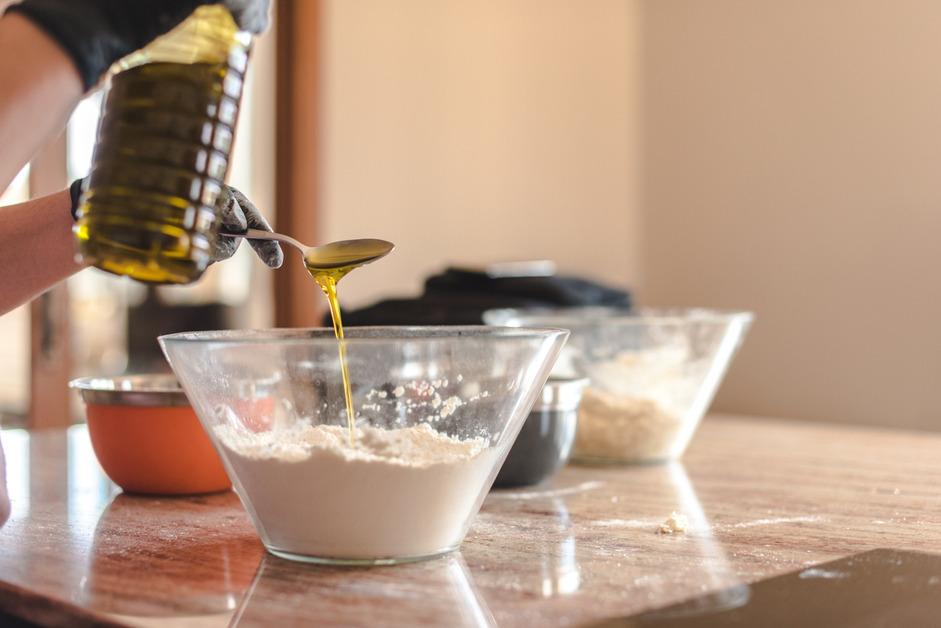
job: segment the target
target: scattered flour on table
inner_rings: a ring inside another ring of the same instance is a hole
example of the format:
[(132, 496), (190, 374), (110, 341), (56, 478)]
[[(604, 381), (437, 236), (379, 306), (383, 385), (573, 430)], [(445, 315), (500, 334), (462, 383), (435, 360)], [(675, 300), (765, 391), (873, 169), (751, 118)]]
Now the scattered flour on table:
[(354, 445), (349, 445), (347, 428), (333, 425), (302, 426), (298, 429), (255, 433), (226, 424), (214, 428), (238, 480), (241, 496), (257, 522), (262, 539), (273, 549), (312, 556), (355, 559), (419, 556), (450, 549), (459, 543), (495, 462), (496, 450), (483, 438), (461, 440), (438, 432), (426, 423), (401, 429), (358, 428)]
[(531, 500), (551, 498), (556, 498), (585, 492), (597, 489), (604, 486), (604, 482), (598, 481), (589, 481), (572, 486), (546, 490), (536, 491), (501, 491), (494, 494), (494, 498), (500, 499), (523, 500)]
[(674, 511), (664, 522), (659, 525), (658, 532), (660, 534), (683, 534), (689, 529), (689, 519), (684, 515)]
[(591, 523), (592, 526), (608, 528), (629, 528), (648, 529), (657, 525), (656, 521), (651, 519), (609, 519), (605, 520), (598, 520)]
[(744, 521), (717, 527), (726, 527), (736, 529), (758, 527), (782, 524), (797, 523), (812, 523), (825, 521), (824, 518), (818, 515), (804, 515), (802, 516), (774, 517)]

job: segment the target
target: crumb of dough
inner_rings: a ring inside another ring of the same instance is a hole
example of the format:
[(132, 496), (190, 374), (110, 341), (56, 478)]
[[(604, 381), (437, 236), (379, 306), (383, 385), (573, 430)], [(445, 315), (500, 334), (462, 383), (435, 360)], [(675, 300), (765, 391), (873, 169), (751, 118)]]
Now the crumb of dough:
[(657, 530), (659, 534), (681, 534), (686, 532), (689, 526), (688, 518), (684, 515), (674, 511), (663, 523), (662, 522)]

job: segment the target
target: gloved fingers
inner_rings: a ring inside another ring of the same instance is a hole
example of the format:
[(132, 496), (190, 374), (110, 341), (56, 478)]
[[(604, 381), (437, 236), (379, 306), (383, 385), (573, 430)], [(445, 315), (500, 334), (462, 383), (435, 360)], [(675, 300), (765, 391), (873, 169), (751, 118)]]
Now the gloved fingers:
[[(217, 201), (216, 205), (220, 215), (221, 224), (225, 230), (235, 233), (244, 233), (249, 227), (247, 219), (236, 194), (236, 190), (230, 186), (224, 185)], [(241, 198), (245, 198), (241, 193), (237, 193)]]
[(266, 30), (269, 22), (269, 10), (270, 0), (226, 0), (225, 5), (230, 11), (240, 29), (254, 34), (258, 34)]
[(240, 238), (236, 238), (220, 236), (214, 240), (210, 254), (212, 263), (226, 260), (232, 257), (237, 250), (240, 244)]
[[(251, 201), (238, 190), (229, 186), (225, 187), (230, 190), (235, 204), (239, 206), (246, 221), (247, 227), (271, 232), (272, 228), (264, 216)], [(283, 252), (279, 243), (275, 241), (261, 240), (248, 240), (251, 246), (262, 261), (271, 268), (279, 268), (283, 263)]]
[[(223, 230), (235, 233), (243, 233), (249, 227), (245, 216), (234, 196), (229, 186), (224, 186), (217, 201), (217, 209), (219, 213), (221, 226)], [(215, 238), (211, 252), (211, 258), (212, 262), (222, 261), (232, 257), (237, 250), (241, 242), (241, 238), (227, 237), (220, 235)]]

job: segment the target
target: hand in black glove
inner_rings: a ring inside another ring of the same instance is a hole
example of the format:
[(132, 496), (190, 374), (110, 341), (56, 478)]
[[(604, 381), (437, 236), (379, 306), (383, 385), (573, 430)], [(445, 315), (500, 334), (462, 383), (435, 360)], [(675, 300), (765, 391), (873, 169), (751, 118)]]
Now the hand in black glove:
[[(226, 185), (219, 197), (216, 206), (221, 218), (221, 224), (225, 230), (235, 233), (243, 233), (249, 228), (272, 231), (270, 225), (255, 205), (236, 188)], [(279, 268), (283, 262), (283, 252), (277, 241), (249, 240), (250, 245), (261, 260), (271, 268)], [(227, 259), (235, 253), (242, 238), (217, 237), (213, 246), (211, 257), (213, 263)]]
[[(255, 205), (236, 188), (224, 185), (216, 204), (216, 210), (219, 214), (222, 228), (232, 233), (241, 233), (250, 228), (272, 231), (268, 222)], [(250, 244), (260, 259), (270, 268), (279, 268), (283, 262), (283, 252), (277, 241), (262, 241), (250, 240)], [(211, 253), (211, 263), (225, 260), (233, 256), (243, 238), (216, 237)], [(73, 218), (75, 218), (85, 179), (77, 179), (70, 187), (70, 192), (72, 205), (71, 210)]]
[(197, 0), (25, 0), (9, 7), (7, 11), (21, 14), (39, 26), (65, 50), (79, 70), (85, 90), (89, 90), (115, 61), (143, 47), (159, 36), (171, 30), (191, 14), (198, 6), (206, 4), (222, 4), (230, 10), (239, 28), (257, 34), (267, 27), (270, 0), (228, 0), (216, 3)]

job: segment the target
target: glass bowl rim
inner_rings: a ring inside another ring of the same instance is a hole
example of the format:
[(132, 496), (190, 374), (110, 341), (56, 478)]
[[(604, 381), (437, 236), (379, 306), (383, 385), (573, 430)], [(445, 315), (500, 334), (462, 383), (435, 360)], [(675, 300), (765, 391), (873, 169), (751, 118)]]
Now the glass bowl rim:
[[(392, 326), (367, 326), (345, 327), (344, 343), (349, 346), (358, 345), (388, 344), (403, 341), (423, 343), (437, 343), (463, 338), (488, 342), (504, 340), (544, 340), (569, 334), (568, 329), (551, 327), (511, 327), (496, 325), (464, 325)], [(158, 337), (160, 344), (214, 344), (231, 345), (266, 344), (283, 345), (306, 344), (314, 345), (325, 344), (335, 345), (337, 341), (332, 327), (311, 327), (307, 328), (276, 328), (237, 330), (215, 330), (166, 334)], [(363, 333), (376, 335), (359, 336)]]
[[(580, 327), (604, 324), (615, 324), (623, 326), (678, 325), (709, 323), (725, 325), (735, 322), (751, 324), (755, 318), (754, 312), (746, 310), (726, 310), (707, 308), (685, 307), (643, 307), (626, 310), (604, 306), (585, 306), (566, 308), (502, 308), (487, 310), (484, 314), (485, 319), (493, 320), (493, 316), (504, 317), (504, 322), (497, 324), (512, 328), (522, 329), (535, 325), (557, 325), (564, 329), (569, 325)], [(510, 322), (515, 318), (526, 325), (518, 326)], [(605, 316), (585, 317), (595, 312)]]

